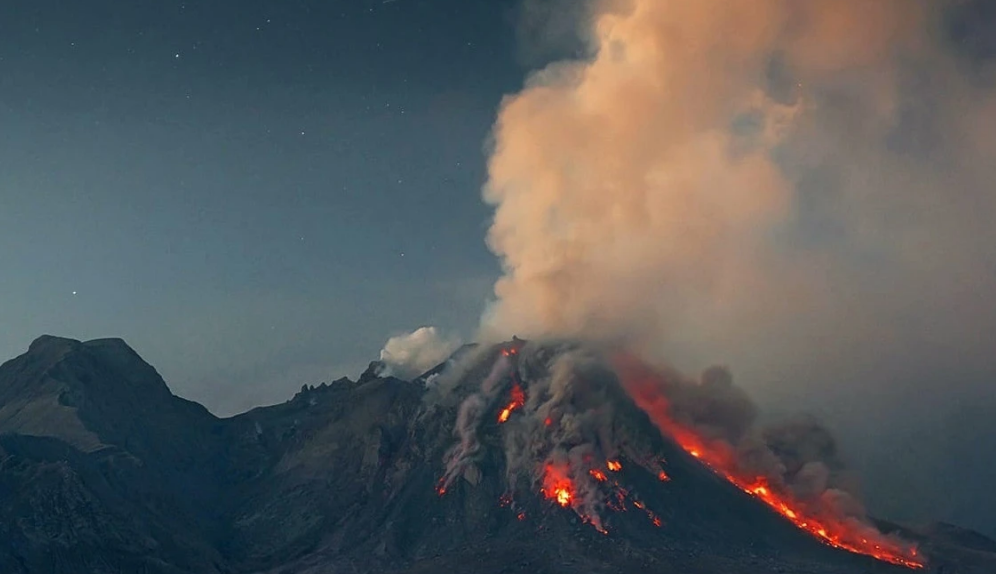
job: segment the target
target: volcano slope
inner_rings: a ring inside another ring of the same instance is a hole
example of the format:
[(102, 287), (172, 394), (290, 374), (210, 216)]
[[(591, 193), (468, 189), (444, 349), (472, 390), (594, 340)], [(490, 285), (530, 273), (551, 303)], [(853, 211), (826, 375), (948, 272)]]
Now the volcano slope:
[[(614, 373), (600, 357), (571, 345), (533, 346), (519, 342), (476, 351), (459, 365), (430, 376), (403, 441), (381, 451), (383, 470), (372, 487), (379, 490), (373, 518), (368, 507), (342, 519), (337, 529), (336, 543), (279, 572), (348, 572), (345, 563), (361, 570), (375, 561), (378, 569), (400, 572), (435, 572), (447, 569), (471, 572), (627, 572), (637, 568), (650, 572), (842, 572), (904, 572), (912, 569), (831, 547), (711, 468), (660, 432), (657, 425), (627, 396)], [(919, 543), (917, 554), (932, 571), (986, 572), (996, 564), (996, 554), (944, 544), (891, 525), (881, 525), (881, 540), (905, 549)], [(342, 571), (329, 566), (343, 563)]]
[[(833, 547), (710, 466), (714, 461), (673, 437), (645, 401), (631, 399), (632, 390), (603, 356), (572, 345), (533, 345), (518, 341), (494, 347), (464, 348), (453, 360), (411, 382), (382, 376), (376, 363), (356, 382), (347, 379), (304, 389), (290, 401), (223, 420), (169, 393), (159, 376), (119, 339), (86, 343), (49, 337), (35, 341), (28, 353), (0, 367), (0, 566), (4, 572), (289, 573), (422, 572), (650, 573), (900, 573), (911, 569)], [(996, 571), (996, 542), (944, 524), (920, 530), (879, 523), (881, 541), (907, 551), (915, 544), (928, 572), (981, 574)], [(677, 422), (709, 420), (709, 409), (735, 421), (719, 400)], [(715, 441), (702, 424), (694, 430)]]

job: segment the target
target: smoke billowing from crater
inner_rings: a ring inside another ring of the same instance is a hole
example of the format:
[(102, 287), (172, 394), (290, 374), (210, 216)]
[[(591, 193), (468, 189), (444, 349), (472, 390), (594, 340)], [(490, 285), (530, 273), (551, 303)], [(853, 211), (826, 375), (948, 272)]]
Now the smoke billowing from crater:
[(387, 369), (386, 374), (406, 378), (419, 376), (447, 359), (460, 345), (460, 341), (455, 338), (445, 336), (435, 327), (419, 327), (413, 332), (394, 336), (389, 339), (380, 353), (380, 359)]
[(580, 37), (590, 38), (590, 58), (556, 63), (533, 75), (523, 91), (505, 100), (496, 124), (485, 199), (497, 207), (488, 242), (506, 269), (484, 321), (484, 335), (565, 336), (619, 343), (646, 358), (668, 360), (698, 371), (719, 357), (749, 380), (794, 380), (810, 372), (828, 372), (849, 357), (855, 362), (894, 361), (916, 353), (938, 356), (940, 341), (983, 359), (994, 338), (964, 329), (965, 321), (996, 328), (996, 312), (985, 294), (996, 291), (996, 232), (989, 222), (995, 213), (996, 98), (961, 62), (937, 29), (943, 4), (903, 0), (732, 1), (598, 0)]

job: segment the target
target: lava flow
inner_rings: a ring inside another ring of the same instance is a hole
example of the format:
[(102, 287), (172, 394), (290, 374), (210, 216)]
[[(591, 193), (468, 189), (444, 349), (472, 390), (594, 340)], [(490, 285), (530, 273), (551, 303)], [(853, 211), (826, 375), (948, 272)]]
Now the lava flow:
[(564, 469), (560, 469), (551, 464), (546, 464), (541, 493), (545, 496), (553, 500), (562, 507), (569, 507), (575, 498), (575, 488), (573, 482)]
[(498, 423), (506, 423), (514, 410), (525, 405), (526, 398), (521, 386), (517, 383), (512, 385), (511, 394), (511, 398), (507, 406), (500, 411), (498, 418)]
[[(543, 482), (540, 492), (543, 496), (565, 508), (571, 507), (581, 518), (583, 522), (590, 524), (600, 533), (608, 534), (598, 516), (586, 514), (579, 502), (577, 495), (577, 487), (571, 476), (571, 467), (546, 463), (544, 467)], [(646, 507), (644, 503), (634, 497), (616, 481), (610, 481), (605, 472), (598, 468), (592, 468), (586, 473), (599, 484), (599, 491), (607, 495), (606, 507), (619, 512), (625, 512), (627, 501), (647, 515), (651, 522), (658, 527), (662, 527), (662, 521), (658, 515)], [(621, 471), (622, 465), (617, 461), (607, 461), (606, 468), (613, 472)]]
[(763, 502), (793, 524), (829, 546), (859, 554), (870, 556), (882, 561), (915, 569), (924, 568), (925, 562), (916, 549), (883, 535), (870, 526), (841, 517), (821, 501), (802, 503), (784, 489), (778, 488), (766, 477), (752, 475), (739, 466), (734, 448), (722, 440), (711, 440), (698, 434), (694, 429), (682, 424), (673, 417), (669, 400), (655, 381), (655, 375), (644, 368), (626, 361), (625, 369), (621, 370), (624, 386), (640, 408), (647, 413), (663, 434), (672, 438), (682, 449), (747, 494)]

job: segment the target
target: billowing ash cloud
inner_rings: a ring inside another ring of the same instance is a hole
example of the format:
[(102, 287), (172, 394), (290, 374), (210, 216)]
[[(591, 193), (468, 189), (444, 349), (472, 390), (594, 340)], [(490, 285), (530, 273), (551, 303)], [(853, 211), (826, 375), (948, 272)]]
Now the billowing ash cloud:
[(444, 336), (434, 327), (429, 326), (420, 328), (412, 332), (392, 337), (387, 341), (380, 353), (380, 359), (388, 370), (388, 374), (402, 378), (410, 378), (419, 376), (443, 362), (460, 346), (460, 341), (455, 338), (448, 338)]
[(797, 380), (850, 361), (852, 365), (940, 352), (939, 341), (969, 357), (987, 358), (996, 332), (996, 311), (987, 294), (996, 292), (996, 227), (990, 224), (996, 212), (996, 98), (945, 46), (936, 28), (943, 3), (896, 0), (696, 0), (602, 0), (594, 2), (585, 36), (591, 41), (589, 59), (556, 63), (531, 77), (524, 91), (505, 100), (495, 127), (485, 198), (497, 208), (488, 243), (505, 265), (483, 328), (496, 337), (575, 337), (619, 342), (649, 359), (664, 358), (697, 371), (718, 356), (748, 380)]

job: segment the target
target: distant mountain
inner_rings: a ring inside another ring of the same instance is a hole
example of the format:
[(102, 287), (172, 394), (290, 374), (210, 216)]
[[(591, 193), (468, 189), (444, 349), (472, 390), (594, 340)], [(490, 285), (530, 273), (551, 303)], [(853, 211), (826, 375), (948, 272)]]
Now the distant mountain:
[[(605, 520), (608, 534), (601, 533), (581, 516), (513, 478), (494, 412), (481, 419), (473, 466), (460, 469), (441, 497), (438, 491), (455, 443), (454, 428), (466, 407), (452, 397), (492, 377), (504, 347), (462, 349), (452, 361), (410, 382), (380, 375), (376, 363), (356, 382), (346, 379), (303, 389), (288, 402), (219, 420), (201, 406), (173, 395), (157, 372), (120, 339), (80, 341), (43, 336), (25, 354), (0, 366), (0, 573), (126, 573), (433, 573), (442, 572), (621, 573), (625, 572), (726, 574), (774, 572), (808, 573), (903, 572), (908, 570), (825, 546), (716, 475), (665, 438), (621, 390), (608, 389), (603, 397), (613, 405), (612, 431), (626, 465), (615, 474), (629, 500)], [(881, 522), (881, 527), (919, 543), (930, 558), (930, 572), (996, 573), (996, 542), (946, 524), (918, 531)], [(651, 451), (667, 461), (668, 481), (624, 457)], [(524, 377), (535, 376), (553, 351), (538, 356)]]

